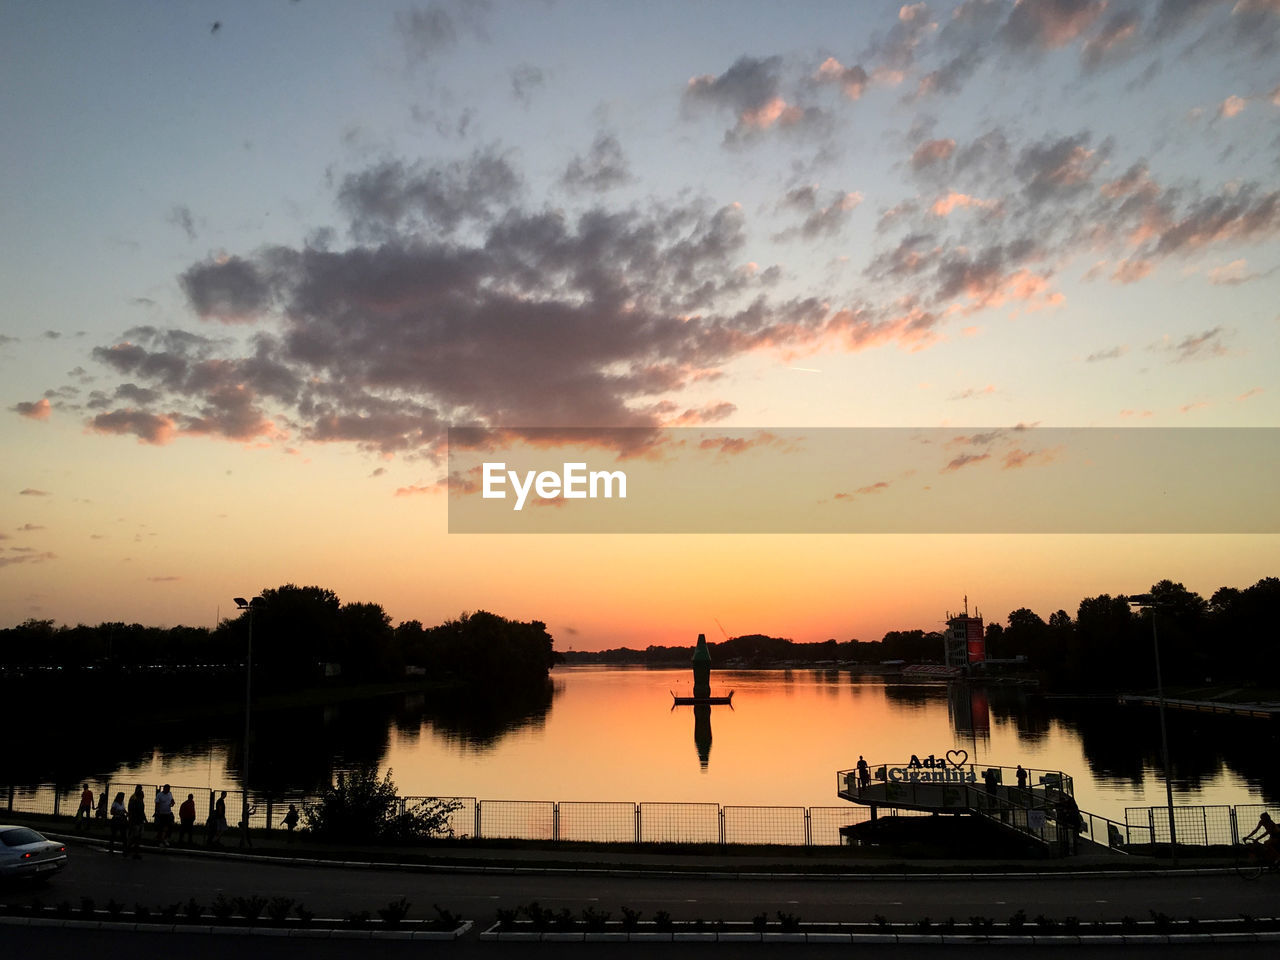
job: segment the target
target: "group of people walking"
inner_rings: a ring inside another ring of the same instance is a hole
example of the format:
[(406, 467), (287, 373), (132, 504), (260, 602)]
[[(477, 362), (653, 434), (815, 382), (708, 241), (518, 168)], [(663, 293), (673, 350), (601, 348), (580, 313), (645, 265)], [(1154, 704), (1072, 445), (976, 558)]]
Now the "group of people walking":
[[(140, 860), (142, 837), (148, 821), (143, 785), (137, 785), (127, 800), (123, 791), (119, 791), (109, 804), (105, 789), (96, 800), (87, 783), (83, 787), (75, 821), (78, 832), (94, 819), (107, 821), (110, 829), (108, 853), (113, 853), (119, 840), (122, 854)], [(152, 819), (155, 826), (155, 842), (158, 847), (168, 847), (173, 843), (194, 847), (197, 812), (194, 794), (190, 792), (174, 813), (176, 799), (168, 783), (154, 793)], [(221, 847), (222, 838), (228, 829), (226, 810), (227, 791), (221, 791), (215, 800), (211, 790), (209, 814), (205, 823), (205, 846)], [(287, 827), (290, 843), (299, 819), (297, 806), (291, 803), (281, 823)], [(240, 822), (242, 845), (250, 845), (246, 823)], [(176, 839), (172, 839), (175, 822), (178, 828)]]

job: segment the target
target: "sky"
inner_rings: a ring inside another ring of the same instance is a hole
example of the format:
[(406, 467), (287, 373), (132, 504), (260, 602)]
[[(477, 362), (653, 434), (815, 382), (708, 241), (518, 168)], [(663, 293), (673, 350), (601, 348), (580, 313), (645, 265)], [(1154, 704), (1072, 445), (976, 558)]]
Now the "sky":
[[(1041, 428), (1203, 428), (1201, 472), (1218, 471), (1212, 429), (1280, 426), (1280, 4), (1274, 0), (968, 0), (962, 3), (538, 2), (126, 2), (0, 5), (0, 290), (0, 626), (27, 620), (214, 625), (237, 597), (286, 583), (325, 585), (346, 601), (381, 602), (393, 619), (437, 623), (473, 609), (546, 622), (560, 650), (693, 642), (698, 633), (876, 640), (888, 629), (934, 628), (965, 600), (995, 622), (1022, 605), (1046, 616), (1094, 594), (1138, 592), (1167, 577), (1206, 595), (1280, 573), (1276, 533), (559, 533), (451, 534), (448, 428), (697, 428), (711, 437), (839, 427), (967, 430), (970, 452), (948, 454), (927, 489), (959, 458), (974, 483), (1055, 453), (1009, 437)], [(829, 497), (875, 511), (894, 476), (832, 474)], [(600, 441), (601, 458), (636, 456)]]

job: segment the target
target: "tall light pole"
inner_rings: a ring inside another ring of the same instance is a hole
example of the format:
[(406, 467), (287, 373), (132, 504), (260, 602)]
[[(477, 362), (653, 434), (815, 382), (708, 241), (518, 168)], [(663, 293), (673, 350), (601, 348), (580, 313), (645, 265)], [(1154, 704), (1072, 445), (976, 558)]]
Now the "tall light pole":
[(1176, 830), (1172, 789), (1172, 770), (1170, 761), (1165, 712), (1165, 702), (1156, 618), (1157, 603), (1151, 593), (1127, 596), (1127, 604), (1148, 610), (1151, 619), (1157, 686), (1159, 719), (1161, 736), (1162, 760), (1164, 768), (1172, 864), (1177, 864)]
[(263, 601), (259, 595), (247, 600), (241, 597), (233, 598), (238, 608), (247, 611), (248, 619), (248, 633), (245, 686), (245, 715), (242, 757), (242, 797), (240, 843), (241, 847), (246, 846), (249, 823), (249, 789), (251, 701), (252, 653), (253, 615), (255, 607)]

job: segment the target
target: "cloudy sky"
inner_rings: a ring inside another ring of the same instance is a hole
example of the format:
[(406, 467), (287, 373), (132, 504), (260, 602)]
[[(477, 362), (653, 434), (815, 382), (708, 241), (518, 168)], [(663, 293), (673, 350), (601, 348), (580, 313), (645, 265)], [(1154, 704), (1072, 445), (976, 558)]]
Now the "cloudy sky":
[[(993, 620), (1024, 604), (1045, 616), (1090, 594), (1138, 591), (1167, 576), (1206, 594), (1280, 572), (1277, 536), (464, 535), (447, 533), (448, 426), (793, 428), (838, 427), (1275, 427), (1280, 416), (1280, 4), (1273, 0), (966, 0), (962, 3), (536, 2), (156, 2), (6, 4), (0, 11), (0, 244), (0, 443), (0, 621), (210, 623), (239, 595), (288, 582), (319, 584), (430, 624), (473, 608), (546, 621), (561, 648), (690, 641), (699, 632), (767, 632), (803, 640), (877, 638), (888, 628), (931, 627), (967, 595)], [(831, 495), (872, 494), (889, 480), (833, 477)]]

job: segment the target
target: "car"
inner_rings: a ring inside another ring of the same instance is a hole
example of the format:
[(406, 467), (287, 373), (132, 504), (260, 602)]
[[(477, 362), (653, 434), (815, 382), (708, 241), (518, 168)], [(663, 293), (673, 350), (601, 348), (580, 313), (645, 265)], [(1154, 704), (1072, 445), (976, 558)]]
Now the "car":
[(65, 844), (49, 840), (35, 830), (19, 825), (0, 825), (0, 879), (46, 879), (65, 869), (68, 861)]

